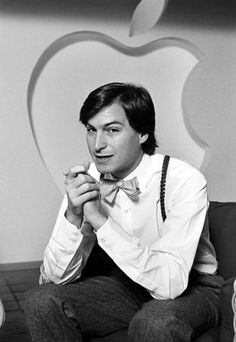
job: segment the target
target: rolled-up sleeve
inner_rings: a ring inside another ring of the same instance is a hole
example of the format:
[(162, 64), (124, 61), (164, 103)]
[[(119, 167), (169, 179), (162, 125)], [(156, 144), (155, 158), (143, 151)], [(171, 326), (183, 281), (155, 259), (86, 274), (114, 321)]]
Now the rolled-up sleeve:
[(96, 237), (91, 227), (87, 222), (83, 222), (82, 227), (77, 227), (71, 224), (65, 217), (65, 213), (67, 206), (67, 197), (65, 196), (61, 205), (54, 229), (48, 244), (45, 250), (43, 263), (41, 269), (40, 283), (51, 282), (58, 284), (63, 284), (68, 283), (80, 277), (83, 268), (89, 256), (94, 244)]

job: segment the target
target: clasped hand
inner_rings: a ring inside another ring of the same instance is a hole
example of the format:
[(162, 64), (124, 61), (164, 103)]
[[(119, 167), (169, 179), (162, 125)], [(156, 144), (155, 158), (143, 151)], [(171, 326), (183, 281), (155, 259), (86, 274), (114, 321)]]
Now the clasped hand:
[(68, 201), (68, 207), (65, 214), (68, 221), (80, 228), (83, 217), (96, 231), (104, 224), (107, 219), (102, 209), (100, 200), (99, 191), (99, 186), (96, 180), (92, 176), (88, 174), (89, 162), (84, 162), (82, 165), (76, 166), (65, 172), (65, 190), (67, 195)]

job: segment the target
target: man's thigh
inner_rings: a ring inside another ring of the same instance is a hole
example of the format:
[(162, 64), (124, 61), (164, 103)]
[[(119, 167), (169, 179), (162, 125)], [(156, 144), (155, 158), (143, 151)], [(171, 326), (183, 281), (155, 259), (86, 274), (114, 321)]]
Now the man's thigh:
[(115, 277), (97, 276), (98, 277), (86, 278), (81, 281), (66, 285), (44, 284), (40, 286), (34, 291), (45, 292), (52, 297), (56, 298), (57, 303), (62, 307), (67, 317), (79, 325), (83, 334), (88, 334), (101, 335), (127, 328), (131, 319), (137, 311), (141, 308), (141, 304), (137, 298), (130, 289), (117, 279)]

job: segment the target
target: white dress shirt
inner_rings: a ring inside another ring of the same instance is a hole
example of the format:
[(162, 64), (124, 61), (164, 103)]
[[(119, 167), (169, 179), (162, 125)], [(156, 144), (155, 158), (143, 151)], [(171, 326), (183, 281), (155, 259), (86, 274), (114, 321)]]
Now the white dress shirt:
[[(208, 223), (205, 219), (208, 207), (208, 203), (205, 178), (199, 171), (183, 161), (171, 157), (167, 173), (165, 204), (167, 219), (163, 223), (160, 207), (160, 184), (163, 155), (159, 154), (151, 155), (144, 154), (139, 166), (124, 179), (126, 180), (137, 176), (141, 193), (138, 202), (132, 201), (123, 190), (119, 190), (113, 206), (102, 200), (102, 206), (108, 218), (104, 225), (95, 233), (90, 225), (84, 221), (81, 227), (77, 227), (68, 222), (64, 215), (67, 208), (67, 196), (64, 197), (51, 238), (45, 251), (43, 264), (41, 268), (41, 281), (59, 284), (65, 284), (79, 278), (96, 239), (101, 247), (113, 260), (131, 279), (147, 289), (155, 299), (165, 299), (176, 298), (186, 289), (190, 272), (192, 267), (201, 273), (215, 274), (217, 267), (214, 248), (209, 240), (209, 234)], [(95, 179), (99, 180), (100, 176), (93, 163), (88, 171)]]

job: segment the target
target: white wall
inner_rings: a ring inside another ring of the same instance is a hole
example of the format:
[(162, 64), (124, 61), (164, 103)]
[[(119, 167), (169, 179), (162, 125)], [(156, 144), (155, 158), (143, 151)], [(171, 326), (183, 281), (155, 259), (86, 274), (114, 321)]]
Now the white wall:
[[(132, 38), (128, 37), (130, 19), (138, 1), (111, 1), (100, 0), (98, 8), (93, 1), (71, 2), (69, 10), (62, 1), (60, 7), (36, 1), (33, 5), (22, 1), (21, 6), (0, 0), (0, 42), (1, 46), (0, 63), (0, 186), (0, 264), (40, 260), (52, 229), (63, 192), (63, 169), (86, 158), (87, 152), (83, 139), (83, 131), (77, 122), (79, 108), (88, 91), (97, 85), (115, 79), (137, 81), (147, 86), (153, 96), (157, 109), (157, 133), (161, 151), (189, 160), (203, 171), (208, 181), (210, 199), (235, 201), (236, 197), (236, 184), (235, 180), (236, 160), (234, 149), (236, 138), (234, 133), (236, 121), (235, 109), (236, 65), (235, 27), (230, 25), (231, 16), (221, 17), (213, 11), (203, 15), (201, 7), (191, 16), (187, 8), (181, 10), (170, 2), (166, 12), (153, 30)], [(102, 33), (112, 38), (102, 37), (100, 42), (93, 42), (94, 35), (80, 33), (88, 30)], [(160, 38), (166, 38), (155, 43), (152, 52), (144, 45)], [(136, 56), (132, 56), (132, 47), (142, 47)], [(32, 120), (37, 146), (33, 136), (29, 116)], [(119, 41), (118, 48), (113, 46), (115, 40)]]

